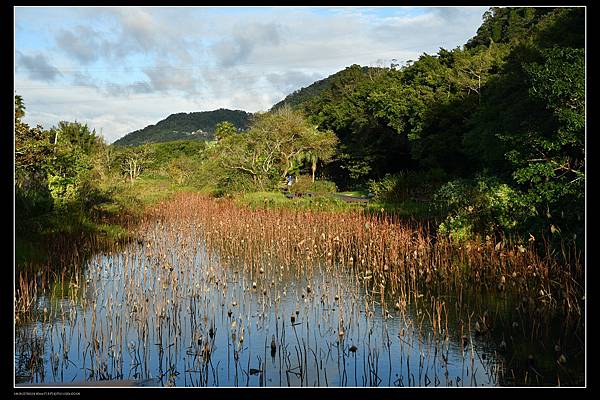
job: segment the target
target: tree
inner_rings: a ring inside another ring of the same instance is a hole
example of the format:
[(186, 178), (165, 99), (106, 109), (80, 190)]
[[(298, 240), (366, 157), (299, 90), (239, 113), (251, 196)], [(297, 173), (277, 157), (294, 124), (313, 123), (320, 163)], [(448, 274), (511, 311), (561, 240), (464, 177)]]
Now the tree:
[(148, 160), (149, 150), (148, 145), (143, 145), (141, 146), (133, 147), (124, 149), (119, 155), (121, 170), (128, 178), (131, 184), (139, 177)]
[(15, 95), (15, 130), (14, 134), (15, 142), (15, 182), (17, 186), (30, 186), (39, 181), (44, 179), (46, 168), (51, 152), (51, 147), (48, 138), (48, 132), (43, 130), (41, 126), (31, 128), (21, 120), (25, 113), (25, 106), (21, 96)]
[(370, 68), (354, 65), (331, 77), (331, 84), (317, 98), (306, 104), (305, 109), (309, 116), (309, 120), (317, 125), (321, 131), (330, 130), (334, 131), (339, 140), (338, 151), (335, 158), (328, 165), (328, 175), (334, 178), (340, 187), (360, 184), (370, 177), (375, 177), (402, 168), (409, 158), (401, 155), (408, 155), (406, 132), (397, 130), (406, 120), (397, 116), (404, 111), (404, 97), (397, 96), (401, 90), (394, 90), (401, 86), (401, 72), (387, 68)]
[(21, 120), (25, 114), (25, 106), (21, 96), (15, 96), (15, 128), (14, 132), (15, 158), (15, 172), (14, 176), (15, 190), (15, 215), (19, 222), (16, 226), (17, 233), (30, 233), (34, 230), (39, 229), (39, 218), (50, 212), (53, 206), (53, 201), (49, 191), (47, 174), (52, 154), (52, 150), (48, 138), (48, 132), (43, 130), (41, 126), (31, 128)]
[(226, 171), (226, 175), (235, 174), (250, 175), (254, 185), (259, 188), (264, 189), (268, 182), (275, 173), (275, 156), (274, 149), (266, 146), (266, 141), (262, 138), (258, 136), (258, 132), (251, 130), (239, 135), (232, 135), (224, 137), (217, 145), (209, 149), (209, 159)]
[(456, 85), (464, 90), (469, 94), (472, 92), (476, 93), (478, 97), (478, 103), (481, 104), (482, 90), (490, 77), (502, 62), (507, 53), (508, 47), (492, 42), (487, 46), (481, 46), (472, 50), (456, 50), (454, 53), (454, 72), (453, 79)]
[(465, 47), (470, 49), (483, 45), (488, 46), (491, 40), (495, 43), (512, 43), (529, 40), (537, 28), (537, 23), (547, 15), (555, 11), (555, 9), (548, 7), (493, 7), (484, 13), (483, 18), (483, 23), (477, 31), (476, 35), (468, 41)]
[(316, 126), (310, 124), (301, 113), (294, 111), (289, 105), (285, 105), (272, 112), (260, 116), (252, 126), (251, 130), (255, 131), (257, 137), (261, 137), (269, 145), (270, 149), (264, 152), (275, 159), (282, 178), (285, 178), (294, 167), (297, 160), (302, 159), (307, 152), (311, 151), (315, 154), (324, 154), (335, 145), (335, 138), (332, 142), (331, 134), (319, 132)]
[(167, 174), (178, 184), (183, 184), (189, 180), (193, 173), (195, 166), (193, 162), (189, 157), (181, 156), (177, 158), (170, 161), (166, 168)]
[(271, 112), (257, 115), (249, 130), (235, 135), (226, 135), (213, 147), (209, 151), (210, 165), (216, 165), (223, 171), (223, 178), (230, 182), (243, 182), (242, 177), (250, 177), (254, 187), (262, 190), (272, 188), (303, 162), (309, 158), (314, 172), (319, 159), (323, 161), (331, 159), (337, 142), (336, 136), (330, 131), (321, 132), (304, 117), (300, 112), (292, 110), (289, 106), (285, 105)]
[(115, 151), (114, 147), (105, 143), (102, 137), (100, 137), (97, 142), (98, 146), (97, 151), (94, 152), (91, 158), (93, 169), (98, 177), (101, 179), (106, 179), (111, 175), (114, 162), (115, 158)]
[(59, 142), (65, 142), (80, 148), (87, 154), (91, 154), (95, 146), (99, 143), (100, 139), (96, 134), (95, 130), (90, 130), (86, 124), (82, 124), (76, 121), (74, 122), (60, 121), (57, 127), (52, 128), (51, 132), (54, 138), (53, 143), (55, 145), (59, 144)]
[(228, 121), (224, 121), (219, 123), (218, 123), (215, 128), (215, 136), (217, 140), (218, 141), (219, 141), (230, 135), (236, 134), (238, 131), (235, 125), (232, 123)]
[(15, 120), (20, 120), (25, 114), (25, 107), (22, 96), (18, 95), (15, 95)]
[(516, 182), (527, 186), (529, 200), (537, 206), (541, 214), (547, 216), (547, 224), (557, 229), (558, 224), (581, 221), (584, 213), (585, 153), (585, 58), (583, 49), (557, 48), (539, 50), (543, 60), (525, 65), (525, 71), (529, 80), (530, 101), (543, 111), (530, 116), (531, 121), (527, 130), (507, 132), (500, 135), (501, 139), (511, 143), (511, 150), (506, 154), (515, 167), (513, 175)]
[(315, 129), (312, 133), (312, 137), (308, 138), (309, 143), (308, 147), (299, 157), (301, 161), (306, 161), (310, 163), (312, 176), (312, 182), (314, 182), (318, 163), (319, 161), (323, 162), (327, 162), (331, 160), (335, 153), (335, 148), (339, 141), (336, 135), (330, 130), (322, 132)]

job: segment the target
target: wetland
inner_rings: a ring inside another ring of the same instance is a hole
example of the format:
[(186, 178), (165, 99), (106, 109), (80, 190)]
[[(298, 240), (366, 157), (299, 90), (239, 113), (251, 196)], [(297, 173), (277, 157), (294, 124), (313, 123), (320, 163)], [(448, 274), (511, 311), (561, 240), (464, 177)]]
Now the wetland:
[(584, 292), (577, 279), (582, 273), (582, 261), (575, 258), (568, 268), (530, 248), (492, 240), (459, 244), (433, 236), (422, 223), (402, 221), (382, 213), (250, 209), (230, 201), (193, 193), (180, 193), (149, 208), (140, 219), (122, 222), (131, 232), (130, 240), (107, 246), (93, 240), (84, 244), (90, 253), (85, 257), (59, 257), (63, 262), (19, 273), (15, 281), (15, 381), (19, 385), (86, 383), (90, 385), (131, 380), (150, 386), (236, 387), (375, 386), (397, 387), (482, 386), (578, 386), (584, 383), (585, 359)]

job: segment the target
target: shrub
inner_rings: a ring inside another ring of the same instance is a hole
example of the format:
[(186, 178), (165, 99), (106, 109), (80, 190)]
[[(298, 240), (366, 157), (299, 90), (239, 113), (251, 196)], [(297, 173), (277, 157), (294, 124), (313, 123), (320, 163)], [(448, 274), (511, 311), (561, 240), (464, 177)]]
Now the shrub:
[(445, 220), (440, 224), (438, 229), (439, 233), (449, 235), (453, 238), (459, 240), (471, 238), (477, 234), (494, 235), (500, 233), (506, 235), (510, 235), (518, 232), (527, 225), (528, 220), (535, 215), (535, 208), (528, 204), (523, 194), (495, 178), (485, 177), (479, 177), (475, 181), (465, 180), (457, 180), (449, 182), (440, 188), (434, 196), (434, 205), (446, 215)]
[(370, 192), (374, 194), (377, 200), (385, 202), (396, 203), (403, 202), (412, 199), (419, 199), (431, 197), (435, 191), (444, 181), (446, 176), (442, 169), (432, 169), (427, 171), (404, 171), (394, 174), (388, 174), (378, 181), (373, 180), (369, 181), (368, 186)]
[(325, 193), (334, 193), (338, 190), (334, 182), (325, 180), (316, 180), (313, 183), (310, 175), (300, 175), (296, 177), (290, 189), (291, 193), (304, 193), (308, 192)]
[(180, 156), (180, 157), (173, 159), (166, 165), (165, 169), (168, 176), (175, 182), (180, 185), (184, 184), (189, 182), (190, 178), (196, 169), (198, 169), (198, 163), (192, 159), (188, 157), (184, 156)]

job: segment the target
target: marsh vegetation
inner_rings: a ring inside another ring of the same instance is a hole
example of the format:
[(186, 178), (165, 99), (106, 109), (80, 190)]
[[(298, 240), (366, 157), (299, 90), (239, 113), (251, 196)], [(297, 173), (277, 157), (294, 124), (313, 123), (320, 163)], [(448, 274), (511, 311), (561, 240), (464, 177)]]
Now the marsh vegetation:
[(342, 213), (252, 209), (236, 206), (232, 201), (188, 193), (179, 195), (150, 209), (142, 220), (130, 226), (136, 238), (121, 248), (103, 249), (64, 275), (40, 273), (30, 286), (23, 284), (17, 291), (16, 381), (27, 383), (141, 379), (151, 379), (160, 386), (447, 386), (580, 384), (583, 372), (582, 289), (574, 281), (582, 266), (575, 261), (569, 270), (527, 248), (506, 248), (502, 242), (485, 242), (461, 247), (430, 237), (421, 225), (411, 226), (383, 215), (357, 212)]

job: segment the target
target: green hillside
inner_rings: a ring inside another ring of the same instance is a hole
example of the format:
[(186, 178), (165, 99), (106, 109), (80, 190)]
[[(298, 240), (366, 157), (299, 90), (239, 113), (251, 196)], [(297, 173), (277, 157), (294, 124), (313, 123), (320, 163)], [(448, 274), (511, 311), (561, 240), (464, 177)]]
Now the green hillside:
[(372, 76), (377, 74), (384, 70), (383, 68), (363, 66), (353, 65), (335, 73), (323, 79), (317, 81), (288, 95), (282, 100), (274, 105), (270, 110), (276, 110), (286, 104), (296, 109), (305, 109), (307, 105), (316, 98), (332, 88), (335, 82), (344, 81), (353, 81), (357, 76), (364, 77)]
[(209, 140), (213, 138), (214, 134), (215, 126), (222, 121), (228, 121), (232, 123), (240, 130), (244, 130), (248, 127), (250, 118), (252, 114), (244, 111), (238, 110), (219, 109), (212, 111), (173, 114), (155, 124), (130, 133), (114, 142), (116, 146), (133, 146), (148, 143), (165, 142), (177, 140)]

